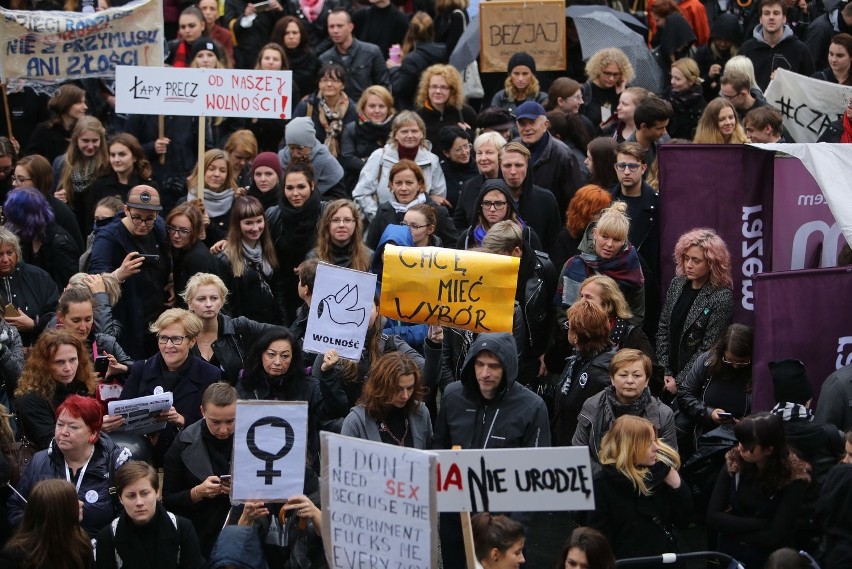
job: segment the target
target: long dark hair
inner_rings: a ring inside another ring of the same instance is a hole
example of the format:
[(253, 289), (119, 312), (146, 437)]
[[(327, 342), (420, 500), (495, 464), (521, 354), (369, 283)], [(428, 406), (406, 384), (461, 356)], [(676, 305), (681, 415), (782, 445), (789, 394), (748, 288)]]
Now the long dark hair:
[(758, 444), (764, 449), (772, 448), (772, 452), (767, 458), (763, 468), (759, 469), (757, 465), (743, 460), (741, 466), (742, 476), (757, 479), (762, 490), (767, 495), (771, 495), (791, 481), (793, 473), (790, 457), (790, 453), (783, 424), (779, 416), (765, 412), (749, 415), (735, 424), (734, 431), (738, 442), (747, 449), (752, 449)]
[(597, 185), (604, 188), (608, 188), (618, 183), (618, 178), (614, 166), (617, 159), (617, 142), (613, 139), (609, 137), (599, 137), (590, 141), (587, 147), (587, 151), (591, 158), (592, 163), (590, 184)]
[(90, 540), (80, 527), (78, 497), (73, 485), (65, 480), (49, 479), (38, 483), (29, 495), (22, 522), (16, 535), (8, 542), (7, 547), (19, 549), (25, 552), (27, 557), (24, 567), (49, 567), (53, 569), (86, 569), (90, 566), (92, 557), (92, 548)]
[(590, 568), (599, 569), (616, 569), (615, 558), (608, 540), (602, 533), (595, 529), (588, 527), (577, 527), (573, 531), (564, 546), (558, 563), (554, 569), (564, 569), (566, 560), (571, 549), (577, 548), (585, 553)]
[(384, 354), (376, 361), (371, 362), (371, 368), (359, 399), (358, 403), (364, 406), (367, 415), (375, 419), (383, 419), (392, 408), (392, 403), (399, 391), (399, 378), (406, 375), (412, 375), (414, 379), (414, 392), (407, 402), (403, 410), (407, 415), (418, 408), (426, 394), (420, 370), (415, 361), (405, 354), (396, 351)]
[(710, 376), (717, 378), (724, 376), (740, 375), (747, 374), (750, 385), (751, 367), (736, 369), (724, 363), (725, 351), (729, 352), (738, 358), (747, 358), (751, 359), (753, 346), (753, 328), (742, 324), (735, 323), (730, 325), (714, 344), (710, 350), (709, 365)]
[(247, 389), (252, 390), (260, 386), (266, 373), (263, 367), (262, 358), (263, 354), (269, 347), (273, 343), (280, 340), (289, 341), (292, 353), (291, 360), (286, 376), (297, 378), (304, 375), (304, 365), (302, 359), (302, 353), (297, 341), (288, 329), (279, 327), (274, 327), (257, 338), (248, 352), (245, 362), (245, 366), (240, 380)]

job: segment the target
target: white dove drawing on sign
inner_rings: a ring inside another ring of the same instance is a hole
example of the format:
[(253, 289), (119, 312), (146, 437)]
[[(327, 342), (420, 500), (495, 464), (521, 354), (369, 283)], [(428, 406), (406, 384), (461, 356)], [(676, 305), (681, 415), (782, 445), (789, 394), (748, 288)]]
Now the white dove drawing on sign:
[(346, 284), (335, 294), (325, 297), (320, 303), (317, 310), (317, 317), (322, 319), (324, 314), (335, 323), (341, 325), (355, 324), (359, 326), (362, 325), (366, 317), (366, 312), (365, 308), (354, 308), (358, 302), (358, 287)]

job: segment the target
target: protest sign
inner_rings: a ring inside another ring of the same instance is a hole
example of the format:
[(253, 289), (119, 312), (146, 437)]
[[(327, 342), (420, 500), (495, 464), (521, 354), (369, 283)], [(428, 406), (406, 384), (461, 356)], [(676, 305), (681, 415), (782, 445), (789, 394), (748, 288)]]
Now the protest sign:
[(565, 1), (539, 0), (532, 2), (500, 1), (480, 3), (480, 68), (482, 72), (506, 72), (509, 60), (516, 52), (525, 51), (535, 59), (537, 70), (565, 70), (567, 64), (565, 27)]
[(780, 68), (775, 71), (775, 77), (768, 86), (765, 95), (767, 101), (782, 112), (784, 126), (797, 143), (815, 143), (829, 125), (843, 115), (847, 102), (852, 96), (852, 87), (835, 84), (811, 78)]
[(323, 538), (327, 560), (332, 568), (372, 567), (422, 569), (437, 567), (436, 523), (437, 519), (434, 476), (436, 456), (432, 453), (322, 432), (322, 476), (321, 489)]
[(469, 450), (439, 450), (436, 481), (438, 512), (593, 510), (595, 506), (589, 452), (588, 447), (548, 447), (536, 448)]
[(290, 118), (291, 113), (292, 71), (284, 71), (180, 68), (148, 68), (119, 66), (116, 70), (116, 111), (121, 113), (164, 115), (232, 117), (281, 119)]
[(125, 400), (109, 401), (108, 406), (108, 415), (122, 415), (125, 421), (124, 425), (117, 430), (139, 434), (145, 434), (164, 429), (166, 425), (166, 421), (157, 421), (156, 417), (161, 413), (170, 409), (173, 404), (173, 395), (171, 391), (162, 393)]
[(848, 267), (766, 273), (755, 277), (755, 323), (752, 373), (754, 410), (769, 410), (774, 404), (772, 381), (767, 365), (771, 361), (791, 358), (803, 361), (808, 378), (816, 394), (827, 376), (837, 369), (852, 364), (852, 323), (848, 316), (852, 311), (852, 294), (831, 294), (830, 291), (845, 292), (852, 289), (852, 270)]
[(835, 220), (820, 187), (801, 162), (795, 158), (780, 156), (775, 159), (775, 178), (773, 204), (773, 225), (772, 272), (791, 270), (833, 267), (837, 265), (837, 256), (845, 242), (839, 225)]
[(231, 499), (236, 503), (251, 500), (263, 500), (269, 502), (283, 502), (292, 496), (304, 493), (304, 472), (307, 447), (307, 426), (308, 406), (306, 402), (241, 401), (237, 403), (232, 465), (233, 471)]
[(432, 247), (418, 248), (387, 245), (385, 249), (380, 308), (380, 313), (395, 320), (460, 328), (478, 332), (511, 332), (519, 264), (520, 260), (515, 257)]
[(675, 273), (675, 265), (671, 256), (678, 238), (684, 233), (694, 228), (706, 227), (713, 228), (726, 243), (731, 254), (731, 259), (735, 305), (734, 322), (752, 324), (754, 306), (753, 277), (770, 267), (772, 256), (772, 199), (774, 179), (774, 154), (751, 146), (743, 145), (666, 145), (659, 146), (660, 200), (660, 211), (677, 213), (667, 216), (661, 227), (661, 249), (663, 294)]
[(330, 349), (335, 349), (340, 357), (357, 361), (361, 358), (371, 313), (373, 309), (376, 286), (376, 275), (320, 263), (317, 268), (312, 298), (304, 341), (303, 348), (307, 352), (324, 353)]
[(0, 77), (7, 79), (23, 78), (28, 85), (59, 83), (69, 80), (99, 77), (112, 79), (117, 65), (138, 66), (162, 66), (164, 39), (162, 35), (163, 24), (161, 3), (155, 0), (141, 0), (94, 13), (47, 11), (20, 11), (0, 9), (0, 41), (3, 47), (0, 56)]

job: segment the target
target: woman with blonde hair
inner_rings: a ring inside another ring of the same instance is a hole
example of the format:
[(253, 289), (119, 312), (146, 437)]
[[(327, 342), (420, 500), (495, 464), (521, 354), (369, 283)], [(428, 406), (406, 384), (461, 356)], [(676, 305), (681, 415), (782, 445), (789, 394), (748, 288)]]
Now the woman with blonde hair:
[(559, 234), (551, 252), (551, 258), (554, 266), (561, 268), (569, 258), (577, 254), (584, 233), (590, 223), (597, 221), (604, 210), (609, 207), (612, 201), (612, 197), (608, 190), (593, 183), (580, 188), (571, 200), (566, 213), (566, 223)]
[(64, 202), (74, 211), (81, 228), (89, 228), (88, 217), (89, 194), (97, 178), (110, 172), (110, 163), (106, 138), (106, 130), (98, 119), (86, 116), (78, 120), (71, 135), (71, 139), (65, 154), (53, 161), (54, 179), (56, 183), (55, 197)]
[(504, 82), (504, 88), (494, 95), (490, 106), (505, 109), (514, 115), (518, 106), (527, 101), (534, 101), (542, 105), (547, 102), (547, 93), (540, 90), (540, 85), (536, 75), (536, 61), (530, 54), (521, 51), (513, 54), (507, 65), (507, 76)]
[(585, 70), (588, 80), (583, 84), (582, 93), (584, 103), (580, 110), (592, 123), (600, 131), (615, 113), (615, 110), (619, 103), (619, 96), (625, 88), (636, 76), (632, 65), (624, 52), (617, 48), (604, 48), (591, 56), (586, 64)]
[(693, 142), (697, 144), (747, 144), (748, 139), (737, 115), (736, 109), (730, 100), (720, 97), (711, 101), (706, 107), (698, 122)]
[(759, 94), (763, 94), (757, 83), (753, 62), (749, 57), (742, 55), (734, 55), (725, 63), (722, 74), (729, 71), (737, 71), (745, 74), (750, 80), (752, 95), (755, 96), (755, 91)]
[(450, 148), (441, 148), (439, 132), (445, 126), (457, 126), (471, 133), (476, 120), (476, 114), (472, 107), (465, 103), (462, 78), (458, 71), (451, 65), (441, 64), (429, 67), (421, 74), (416, 97), (414, 101), (417, 113), (426, 125), (426, 137), (432, 146), (432, 150), (437, 153)]
[(339, 161), (345, 172), (347, 188), (352, 188), (357, 182), (359, 173), (370, 156), (375, 151), (382, 148), (387, 142), (391, 131), (391, 124), (396, 113), (394, 99), (390, 92), (385, 87), (378, 85), (372, 85), (364, 90), (356, 106), (359, 119), (346, 125), (341, 136), (340, 152)]
[(422, 118), (414, 111), (401, 111), (393, 120), (389, 141), (381, 148), (372, 153), (362, 168), (358, 181), (352, 192), (353, 200), (357, 203), (368, 222), (372, 220), (381, 204), (388, 202), (391, 198), (389, 179), (390, 170), (399, 160), (404, 158), (414, 161), (423, 172), (425, 183), (425, 190), (432, 200), (441, 205), (447, 205), (446, 194), (446, 182), (437, 156), (430, 151), (431, 145), (426, 137), (426, 126)]
[(340, 199), (327, 203), (320, 218), (317, 239), (317, 246), (308, 254), (308, 258), (316, 258), (323, 262), (346, 268), (363, 271), (369, 270), (373, 252), (363, 242), (363, 225), (358, 208), (351, 200)]
[(703, 93), (702, 81), (697, 63), (692, 59), (687, 57), (674, 61), (671, 66), (671, 77), (670, 84), (663, 94), (663, 98), (669, 101), (672, 105), (674, 114), (668, 125), (667, 130), (671, 137), (691, 140), (694, 136), (696, 127), (706, 105)]
[[(607, 275), (592, 275), (580, 285), (579, 298), (594, 302), (601, 306), (608, 315), (610, 322), (610, 339), (616, 349), (633, 348), (641, 351), (652, 360), (656, 357), (653, 348), (641, 327), (632, 325), (630, 321), (633, 315), (627, 302), (617, 283)], [(662, 387), (662, 374), (659, 378), (651, 377), (652, 381), (651, 387), (654, 395), (658, 395)], [(655, 384), (654, 379), (660, 379), (659, 385)]]
[(418, 86), (424, 70), (433, 65), (447, 61), (449, 55), (444, 44), (435, 43), (433, 19), (425, 12), (419, 11), (412, 17), (401, 48), (401, 61), (397, 62), (388, 59), (387, 64), (389, 69), (392, 89), (398, 105), (401, 109), (414, 109), (414, 101), (418, 93)]
[(602, 440), (599, 457), (602, 468), (594, 477), (595, 496), (600, 498), (588, 519), (588, 525), (600, 531), (609, 539), (617, 559), (657, 555), (678, 550), (674, 527), (687, 525), (691, 519), (692, 503), (690, 491), (679, 475), (680, 459), (676, 450), (658, 438), (653, 423), (647, 419), (631, 415), (624, 415), (617, 418)]
[(268, 142), (265, 138), (260, 142), (259, 134), (248, 129), (237, 130), (229, 136), (224, 146), (225, 151), (228, 157), (237, 187), (249, 187), (252, 178), (251, 169), (252, 162), (259, 152), (259, 148), (271, 151), (277, 151), (280, 142), (283, 137), (283, 128), (279, 127), (276, 131), (277, 135), (271, 136), (270, 148), (266, 148), (263, 143)]
[(231, 215), (231, 210), (235, 195), (236, 183), (233, 170), (227, 154), (224, 150), (214, 148), (205, 152), (203, 160), (198, 162), (187, 179), (188, 190), (187, 203), (197, 201), (199, 192), (197, 188), (199, 168), (203, 168), (203, 202), (198, 203), (204, 209), (206, 225), (204, 242), (211, 245), (225, 238), (228, 230), (228, 225)]

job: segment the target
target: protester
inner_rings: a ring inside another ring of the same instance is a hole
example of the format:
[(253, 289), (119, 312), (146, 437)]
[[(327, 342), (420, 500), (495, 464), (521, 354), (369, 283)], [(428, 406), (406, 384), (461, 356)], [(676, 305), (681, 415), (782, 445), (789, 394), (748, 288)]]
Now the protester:
[(499, 178), (500, 174), (500, 151), (507, 142), (504, 136), (496, 132), (486, 132), (477, 136), (473, 144), (473, 148), (475, 155), (475, 162), (479, 173), (465, 183), (454, 205), (453, 221), (457, 229), (461, 231), (470, 226), (478, 215), (480, 210), (475, 206), (483, 185), (487, 180)]
[(852, 525), (852, 475), (852, 437), (847, 432), (846, 441), (847, 455), (842, 464), (835, 467), (828, 474), (823, 484), (821, 492), (815, 508), (815, 518), (820, 528), (824, 533), (823, 543), (825, 548), (820, 558), (821, 566), (827, 569), (840, 569), (849, 565), (852, 558), (852, 533), (849, 529)]
[[(207, 217), (205, 227), (205, 243), (210, 245), (226, 237), (232, 206), (235, 196), (236, 181), (227, 155), (224, 151), (216, 149), (206, 151), (202, 160), (194, 168), (187, 179), (189, 190), (186, 198), (189, 203), (200, 199)], [(203, 168), (203, 184), (202, 197), (198, 196), (199, 192), (198, 187), (199, 168)]]
[(487, 512), (482, 512), (474, 515), (471, 519), (474, 549), (477, 560), (483, 569), (505, 569), (516, 568), (525, 563), (524, 553), (525, 531), (522, 525), (508, 516), (502, 515), (493, 515)]
[(396, 112), (394, 98), (388, 90), (380, 86), (369, 86), (363, 93), (356, 106), (358, 114), (358, 119), (346, 125), (341, 136), (339, 160), (346, 173), (346, 180), (345, 185), (348, 191), (356, 185), (361, 170), (372, 153), (385, 145), (390, 135), (391, 125)]
[(110, 171), (96, 179), (92, 186), (85, 206), (88, 224), (84, 226), (87, 232), (91, 227), (92, 215), (97, 203), (102, 199), (109, 196), (115, 196), (124, 200), (131, 189), (136, 186), (141, 184), (157, 186), (152, 179), (153, 171), (138, 140), (133, 135), (123, 132), (112, 135), (107, 142)]
[(564, 226), (558, 235), (556, 241), (551, 250), (551, 258), (555, 267), (562, 267), (568, 259), (576, 255), (584, 233), (589, 224), (599, 219), (601, 212), (611, 204), (611, 194), (603, 188), (590, 184), (580, 188), (572, 199), (565, 215), (566, 221)]
[(178, 21), (180, 30), (178, 38), (167, 42), (167, 54), (164, 63), (173, 67), (183, 68), (190, 67), (192, 60), (192, 44), (202, 37), (206, 24), (202, 12), (195, 6), (188, 6), (182, 10)]
[(589, 137), (594, 136), (597, 131), (596, 127), (583, 115), (579, 113), (579, 111), (584, 102), (581, 84), (574, 80), (568, 77), (557, 77), (551, 85), (548, 91), (547, 102), (544, 106), (549, 111), (553, 111), (557, 110), (567, 115), (576, 115), (581, 119), (583, 127)]
[(735, 15), (727, 12), (721, 14), (711, 23), (710, 42), (697, 48), (694, 58), (700, 70), (700, 74), (703, 81), (704, 98), (708, 101), (716, 97), (720, 86), (719, 79), (728, 60), (736, 54), (742, 37), (739, 23)]
[(582, 89), (584, 103), (580, 110), (592, 123), (597, 130), (598, 135), (611, 119), (619, 102), (619, 96), (626, 86), (630, 84), (635, 76), (633, 67), (624, 52), (617, 48), (604, 48), (591, 56), (586, 63), (585, 71), (588, 78)]
[(201, 569), (203, 562), (195, 530), (190, 521), (167, 511), (158, 498), (160, 480), (157, 471), (149, 464), (139, 461), (131, 461), (123, 466), (115, 478), (115, 490), (119, 501), (124, 509), (119, 516), (100, 532), (97, 538), (97, 569), (114, 569), (121, 568), (134, 569), (152, 567), (174, 567), (182, 569)]
[(734, 105), (728, 100), (720, 97), (711, 101), (706, 107), (699, 120), (693, 142), (697, 144), (741, 144), (746, 143), (748, 139), (739, 121)]
[[(444, 44), (435, 42), (433, 19), (427, 12), (419, 11), (411, 17), (401, 47), (400, 60), (387, 59), (390, 76), (391, 85), (397, 104), (401, 110), (414, 110), (415, 99), (420, 99), (419, 87), (423, 81), (431, 82), (429, 70), (439, 64), (446, 63), (449, 54)], [(427, 93), (427, 98), (418, 105), (423, 105), (427, 101), (438, 103), (441, 108), (423, 106), (421, 116), (427, 124), (427, 132), (433, 134), (429, 124), (430, 120), (425, 114), (432, 109), (441, 113), (440, 119), (443, 119), (443, 106), (440, 102), (440, 96), (434, 88), (429, 90), (436, 93)], [(442, 89), (443, 99), (453, 95), (453, 86), (448, 90)], [(469, 112), (474, 113), (468, 106)], [(433, 94), (438, 96), (432, 99)]]
[(755, 143), (781, 143), (794, 142), (784, 133), (783, 121), (783, 117), (779, 111), (772, 106), (766, 105), (751, 110), (746, 115), (743, 120), (744, 131), (750, 142)]
[(171, 245), (173, 286), (175, 291), (183, 291), (188, 280), (196, 273), (216, 273), (220, 267), (201, 238), (205, 231), (203, 223), (203, 213), (199, 205), (195, 202), (186, 202), (175, 207), (165, 219), (167, 232)]
[(435, 10), (436, 14), (435, 21), (435, 37), (437, 42), (443, 43), (446, 47), (447, 54), (453, 53), (461, 37), (470, 21), (470, 17), (468, 11), (469, 2), (466, 0), (442, 0), (436, 3)]
[(50, 163), (67, 150), (71, 135), (77, 121), (86, 116), (87, 108), (85, 91), (75, 84), (68, 83), (63, 85), (53, 94), (48, 103), (48, 108), (52, 113), (51, 119), (36, 126), (30, 138), (29, 144), (21, 152), (21, 156), (41, 155)]
[(689, 140), (693, 138), (700, 118), (706, 105), (704, 98), (699, 68), (695, 60), (687, 57), (673, 61), (671, 68), (671, 83), (662, 96), (671, 103), (674, 110), (674, 115), (667, 128), (668, 134), (673, 138), (679, 138)]
[(521, 227), (524, 240), (534, 250), (541, 250), (542, 244), (534, 229), (525, 223), (521, 218), (514, 199), (507, 183), (501, 179), (487, 179), (482, 186), (475, 204), (474, 215), (474, 223), (461, 234), (456, 242), (456, 248), (465, 250), (480, 246), (485, 236), (492, 226), (501, 221), (512, 221)]
[(562, 551), (557, 569), (615, 569), (615, 558), (608, 540), (601, 532), (589, 527), (578, 527), (573, 530)]
[(817, 421), (833, 425), (842, 431), (852, 430), (852, 407), (843, 404), (847, 401), (852, 400), (849, 396), (852, 391), (852, 382), (849, 378), (852, 373), (852, 366), (847, 365), (831, 373), (822, 384), (820, 391), (820, 395), (815, 415)]
[[(658, 55), (657, 60), (663, 70), (679, 59), (688, 56), (695, 43), (706, 43), (709, 32), (709, 27), (705, 16), (696, 29), (686, 19), (682, 10), (674, 0), (655, 0), (648, 11), (655, 24), (651, 45), (656, 51)], [(703, 5), (699, 2), (694, 2), (699, 6), (704, 10)], [(699, 40), (696, 36), (699, 32), (703, 35)]]
[(283, 175), (281, 165), (277, 155), (273, 152), (263, 152), (256, 156), (251, 165), (251, 180), (246, 195), (258, 199), (266, 211), (279, 204), (280, 198), (283, 188)]
[(456, 125), (442, 127), (439, 133), (439, 147), (443, 148), (440, 162), (447, 186), (447, 199), (454, 208), (458, 202), (460, 194), (467, 182), (473, 178), (479, 176), (475, 161), (471, 159), (471, 153), (472, 147), (468, 131)]
[(491, 107), (504, 108), (517, 117), (516, 110), (523, 102), (533, 101), (543, 105), (547, 100), (547, 93), (540, 90), (540, 85), (536, 75), (536, 63), (534, 58), (526, 52), (520, 51), (514, 53), (509, 60), (507, 67), (507, 76), (504, 82), (504, 88), (494, 95), (491, 102)]
[(312, 48), (311, 40), (306, 26), (317, 24), (325, 19), (322, 15), (318, 18), (304, 20), (301, 18), (287, 15), (278, 20), (272, 32), (271, 39), (283, 47), (293, 75), (293, 80), (300, 93), (306, 94), (315, 92), (318, 82), (319, 60)]
[(614, 166), (616, 161), (618, 143), (613, 139), (608, 137), (599, 137), (590, 141), (587, 147), (587, 156), (584, 162), (590, 174), (589, 184), (598, 186), (602, 188), (611, 188), (618, 180)]
[(256, 10), (254, 4), (240, 0), (227, 0), (223, 7), (222, 21), (232, 34), (234, 46), (234, 58), (236, 69), (251, 69), (262, 47), (270, 37), (276, 22), (283, 14), (283, 6), (276, 1), (265, 10)]
[(843, 85), (852, 85), (852, 53), (852, 36), (847, 33), (839, 33), (832, 38), (828, 48), (828, 67), (814, 73), (811, 77), (832, 83)]
[[(235, 178), (237, 186), (243, 188), (250, 185), (252, 177), (251, 166), (258, 153), (259, 141), (250, 129), (241, 129), (232, 133), (225, 142), (224, 149), (228, 156), (228, 160)], [(277, 151), (282, 137), (281, 129), (279, 128), (276, 135), (272, 137), (269, 148), (262, 148), (266, 151)]]
[(347, 74), (347, 70), (343, 65), (335, 63), (325, 63), (319, 71), (319, 88), (316, 93), (310, 94), (294, 108), (292, 118), (309, 117), (313, 122), (317, 140), (325, 145), (333, 157), (337, 158), (340, 153), (340, 147), (341, 135), (346, 125), (357, 120), (357, 111), (344, 90)]
[(94, 310), (94, 327), (98, 332), (118, 338), (122, 336), (122, 326), (113, 316), (112, 311), (114, 306), (121, 297), (121, 286), (117, 279), (110, 273), (91, 275), (83, 272), (74, 274), (69, 281), (69, 288), (74, 287), (85, 289), (89, 292), (94, 300), (93, 304)]
[(344, 170), (327, 146), (317, 140), (313, 121), (307, 117), (298, 117), (293, 119), (288, 123), (285, 133), (285, 146), (277, 153), (282, 169), (286, 170), (291, 162), (306, 162), (311, 164), (314, 170), (317, 190), (323, 201), (327, 201), (348, 196), (348, 189), (344, 187)]
[(353, 201), (341, 199), (329, 202), (323, 210), (318, 225), (317, 246), (308, 254), (308, 258), (316, 258), (320, 261), (346, 268), (363, 271), (368, 271), (371, 262), (372, 251), (363, 244), (363, 228), (360, 212)]
[(621, 92), (615, 114), (618, 120), (612, 120), (607, 127), (603, 129), (603, 135), (611, 138), (620, 144), (633, 137), (637, 129), (634, 119), (635, 108), (653, 93), (641, 87), (628, 87)]
[(219, 44), (225, 52), (227, 60), (226, 67), (230, 68), (234, 68), (234, 49), (233, 38), (230, 31), (218, 24), (220, 14), (218, 1), (212, 0), (198, 0), (197, 5), (204, 18), (204, 29), (202, 34), (210, 38)]

